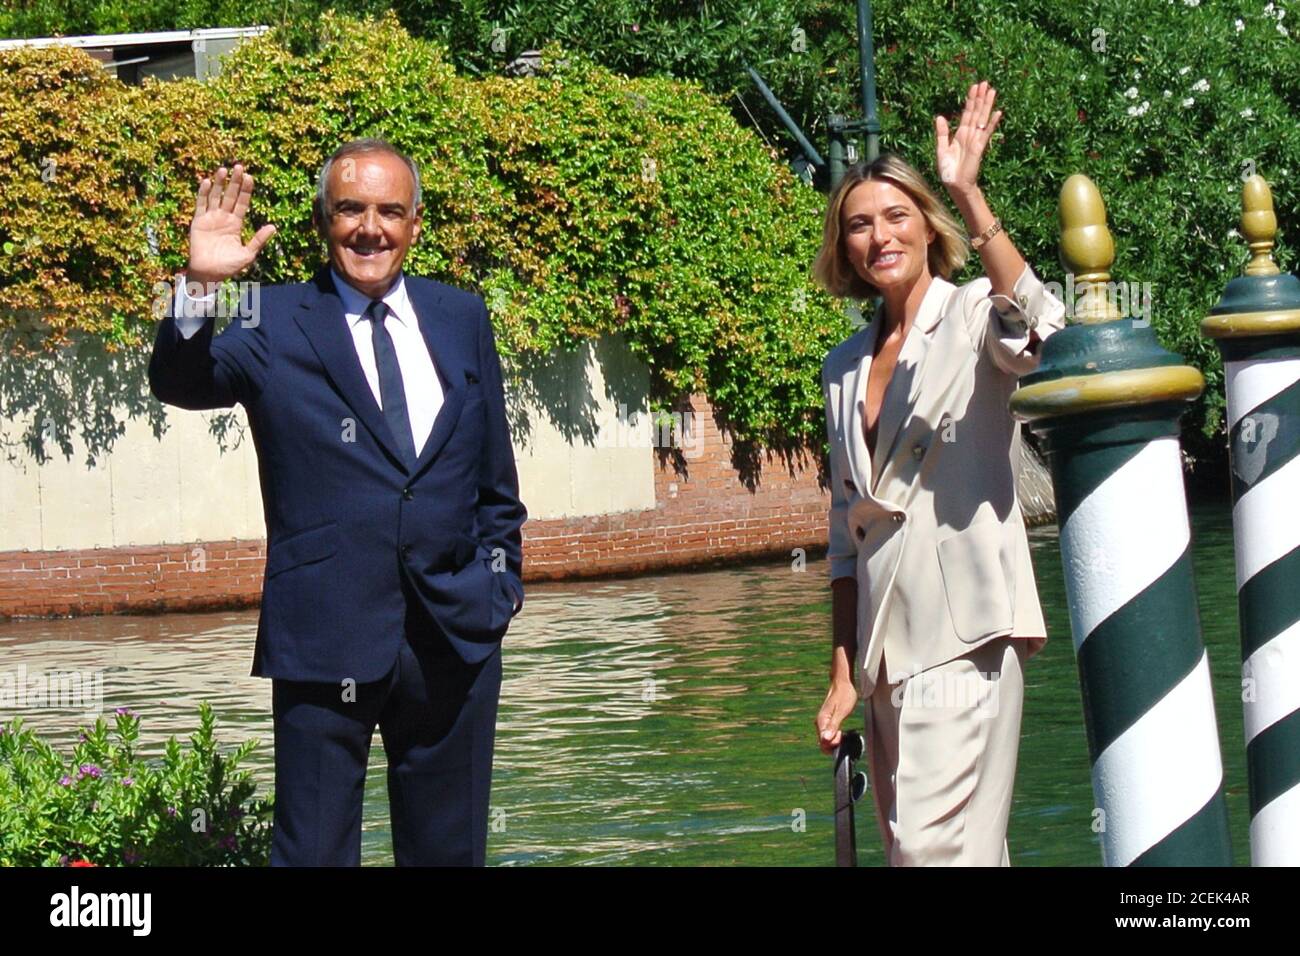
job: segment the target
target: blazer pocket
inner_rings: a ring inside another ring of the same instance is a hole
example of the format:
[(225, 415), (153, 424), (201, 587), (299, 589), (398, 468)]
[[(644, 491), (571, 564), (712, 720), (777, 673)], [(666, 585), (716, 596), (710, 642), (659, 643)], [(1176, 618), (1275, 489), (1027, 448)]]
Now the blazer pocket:
[(982, 521), (937, 542), (937, 553), (949, 610), (955, 632), (960, 640), (969, 643), (994, 635), (1010, 633), (1014, 626), (1013, 610), (1008, 591), (1007, 574), (1001, 561), (1002, 525), (994, 521)]
[(323, 560), (334, 555), (338, 547), (338, 527), (336, 521), (280, 537), (268, 550), (266, 569), (267, 578), (273, 577), (285, 571), (311, 562)]

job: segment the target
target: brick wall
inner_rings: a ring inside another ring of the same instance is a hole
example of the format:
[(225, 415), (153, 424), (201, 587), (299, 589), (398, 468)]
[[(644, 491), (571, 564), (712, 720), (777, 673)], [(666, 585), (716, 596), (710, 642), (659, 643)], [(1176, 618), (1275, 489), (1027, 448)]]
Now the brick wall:
[[(684, 457), (667, 449), (647, 449), (655, 468), (655, 509), (606, 515), (530, 521), (524, 526), (525, 580), (552, 580), (633, 573), (779, 555), (790, 556), (794, 547), (811, 551), (825, 547), (828, 498), (818, 485), (815, 460), (789, 466), (776, 455), (766, 456), (751, 489), (732, 463), (732, 446), (717, 430), (707, 398), (695, 395), (682, 409), (696, 428), (699, 456)], [(258, 604), (265, 556), (265, 541), (234, 541), (42, 552), (0, 552), (0, 617), (67, 615), (250, 607)]]
[(828, 496), (819, 489), (814, 460), (793, 472), (775, 456), (764, 460), (755, 490), (750, 490), (731, 462), (732, 446), (717, 429), (706, 397), (694, 396), (684, 410), (693, 413), (694, 424), (702, 430), (701, 456), (692, 460), (654, 449), (656, 507), (652, 510), (600, 516), (529, 522), (525, 527), (526, 576), (537, 580), (633, 573), (666, 568), (704, 565), (748, 557), (790, 555), (793, 548), (825, 548)]
[(27, 616), (59, 616), (124, 612), (202, 610), (255, 606), (259, 604), (266, 543), (258, 540), (39, 552), (33, 551), (0, 553), (0, 617)]

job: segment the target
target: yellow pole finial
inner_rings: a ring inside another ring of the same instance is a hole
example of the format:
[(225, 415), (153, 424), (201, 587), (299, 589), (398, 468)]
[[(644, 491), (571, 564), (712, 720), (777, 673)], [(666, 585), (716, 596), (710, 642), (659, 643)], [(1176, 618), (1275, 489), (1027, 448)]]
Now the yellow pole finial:
[(1243, 273), (1252, 276), (1265, 276), (1278, 275), (1280, 271), (1272, 256), (1277, 230), (1277, 222), (1270, 189), (1265, 179), (1257, 174), (1249, 177), (1243, 186), (1242, 195), (1243, 212), (1240, 221), (1240, 230), (1252, 254), (1252, 258)]
[(1087, 324), (1111, 321), (1121, 317), (1113, 298), (1106, 293), (1114, 257), (1114, 244), (1106, 222), (1105, 206), (1099, 191), (1088, 176), (1076, 173), (1068, 178), (1061, 189), (1059, 207), (1061, 227), (1060, 256), (1063, 267), (1075, 276), (1075, 288), (1083, 302), (1075, 310), (1078, 321)]

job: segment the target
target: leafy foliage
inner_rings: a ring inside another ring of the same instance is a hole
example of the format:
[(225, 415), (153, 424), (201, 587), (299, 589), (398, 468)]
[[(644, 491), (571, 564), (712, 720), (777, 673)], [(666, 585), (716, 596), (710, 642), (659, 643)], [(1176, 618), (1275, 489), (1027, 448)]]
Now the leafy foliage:
[(168, 740), (162, 760), (148, 761), (136, 755), (140, 717), (120, 708), (116, 713), (112, 732), (102, 717), (82, 737), (66, 759), (16, 719), (0, 730), (0, 866), (115, 865), (186, 866), (266, 865), (270, 851), (272, 801), (255, 797), (255, 783), (239, 766), (258, 743), (250, 740), (228, 755), (219, 752), (214, 732), (215, 718), (209, 704), (200, 704), (200, 724), (184, 751), (174, 737)]
[[(1048, 0), (877, 0), (872, 4), (883, 147), (900, 153), (924, 171), (933, 170), (933, 115), (955, 116), (969, 82), (988, 77), (998, 88), (1006, 117), (984, 166), (984, 190), (1020, 249), (1043, 278), (1060, 280), (1055, 209), (1059, 186), (1073, 171), (1090, 174), (1106, 197), (1117, 253), (1114, 278), (1153, 284), (1153, 321), (1161, 340), (1207, 373), (1206, 394), (1189, 417), (1186, 438), (1195, 454), (1221, 454), (1222, 371), (1217, 349), (1199, 333), (1199, 323), (1247, 255), (1235, 232), (1242, 174), (1254, 170), (1271, 180), (1282, 232), (1278, 258), (1284, 269), (1294, 265), (1288, 232), (1299, 222), (1300, 198), (1291, 178), (1300, 168), (1300, 45), (1288, 24), (1287, 3), (1258, 0), (1098, 0), (1067, 6)], [(109, 22), (136, 29), (264, 23), (283, 25), (282, 41), (301, 54), (321, 44), (329, 21), (316, 15), (324, 7), (367, 13), (390, 8), (411, 32), (444, 44), (446, 63), (461, 75), (495, 76), (521, 52), (554, 41), (619, 74), (692, 79), (766, 139), (792, 150), (792, 143), (753, 89), (743, 64), (758, 68), (815, 145), (824, 146), (826, 115), (860, 113), (855, 5), (845, 0), (705, 0), (699, 3), (565, 0), (254, 0), (184, 0), (175, 15), (143, 0), (23, 0), (0, 14), (0, 35), (104, 30)], [(523, 280), (497, 272), (490, 287), (518, 291)], [(802, 386), (759, 406), (774, 407), (808, 393)], [(746, 383), (721, 379), (715, 367), (708, 377), (737, 394)], [(736, 416), (756, 424), (769, 416), (757, 409)], [(712, 255), (710, 234), (695, 253)], [(791, 424), (799, 418), (792, 410), (776, 416)], [(979, 269), (973, 258), (964, 280)]]
[[(0, 307), (41, 315), (52, 346), (72, 327), (133, 343), (147, 338), (154, 285), (180, 270), (194, 176), (220, 159), (245, 161), (258, 178), (253, 214), (281, 230), (254, 267), (253, 279), (269, 282), (300, 280), (317, 268), (324, 248), (309, 224), (315, 172), (337, 144), (362, 134), (382, 136), (413, 156), (424, 171), (425, 232), (411, 254), (408, 270), (482, 292), (493, 311), (500, 349), (507, 358), (538, 355), (619, 330), (652, 368), (660, 397), (707, 390), (738, 437), (800, 443), (820, 435), (818, 366), (826, 351), (848, 333), (848, 323), (832, 301), (813, 286), (807, 271), (820, 234), (821, 196), (800, 182), (714, 98), (693, 85), (660, 78), (630, 81), (552, 46), (538, 77), (469, 79), (457, 75), (438, 45), (410, 37), (392, 17), (369, 23), (327, 16), (314, 46), (298, 56), (270, 35), (245, 44), (231, 57), (220, 77), (206, 86), (186, 81), (129, 88), (102, 77), (90, 59), (73, 51), (26, 50), (6, 55), (0, 103), (22, 119), (0, 135), (0, 168), (18, 187), (0, 198), (0, 241), (14, 251), (0, 259)], [(52, 156), (57, 175), (41, 177), (43, 158)], [(55, 119), (75, 112), (78, 131)]]

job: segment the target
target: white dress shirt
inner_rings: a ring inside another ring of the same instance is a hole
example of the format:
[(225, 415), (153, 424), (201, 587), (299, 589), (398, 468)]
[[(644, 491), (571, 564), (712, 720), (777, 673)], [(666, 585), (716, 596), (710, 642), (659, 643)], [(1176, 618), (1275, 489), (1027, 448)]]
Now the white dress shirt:
[[(405, 288), (404, 276), (399, 275), (398, 280), (383, 298), (390, 311), (384, 324), (393, 342), (401, 372), (413, 442), (417, 455), (422, 451), (444, 399), (443, 387)], [(372, 300), (348, 284), (331, 268), (331, 276), (340, 296), (356, 353), (377, 405), (382, 409), (379, 377), (372, 339), (372, 322), (363, 315)], [(185, 339), (192, 337), (210, 318), (215, 306), (216, 292), (203, 297), (189, 297), (183, 281), (177, 281), (176, 312), (176, 328)]]

